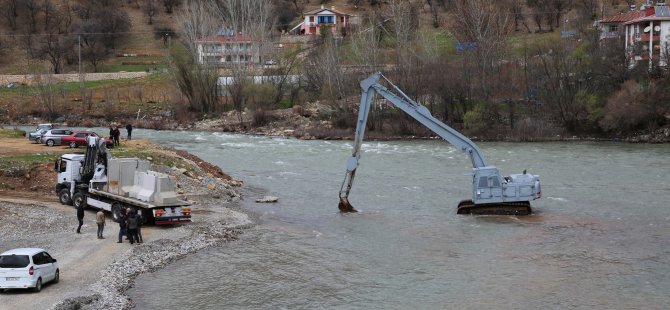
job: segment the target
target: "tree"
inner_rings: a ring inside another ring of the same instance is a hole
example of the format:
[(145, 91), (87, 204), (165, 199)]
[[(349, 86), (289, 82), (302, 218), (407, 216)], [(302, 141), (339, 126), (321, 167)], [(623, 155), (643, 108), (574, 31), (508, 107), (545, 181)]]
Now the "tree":
[(163, 0), (163, 4), (166, 10), (167, 15), (168, 14), (172, 14), (175, 7), (177, 7), (181, 4), (181, 0)]
[(34, 33), (36, 32), (37, 22), (37, 14), (38, 14), (40, 10), (40, 6), (37, 0), (24, 0), (24, 4), (27, 10), (28, 14), (29, 23), (30, 29), (30, 33)]
[(207, 113), (215, 111), (218, 103), (217, 88), (218, 74), (215, 66), (206, 59), (200, 59), (198, 52), (198, 41), (215, 33), (220, 23), (216, 14), (217, 8), (213, 1), (191, 1), (178, 17), (182, 32), (183, 44), (173, 44), (170, 51), (171, 63), (175, 68), (173, 75), (179, 89), (186, 98), (192, 110)]
[(44, 0), (42, 7), (41, 6), (44, 19), (44, 31), (48, 30), (48, 28), (52, 23), (51, 19), (53, 18), (56, 13), (56, 9), (54, 5), (48, 0)]
[(157, 4), (157, 0), (146, 0), (145, 4), (144, 9), (145, 14), (149, 17), (149, 25), (153, 25), (153, 17), (157, 15), (158, 15), (159, 12)]
[(5, 0), (4, 2), (0, 3), (1, 6), (5, 8), (5, 10), (3, 10), (3, 14), (7, 20), (9, 25), (12, 30), (16, 30), (17, 28), (16, 18), (18, 17), (18, 1), (20, 0)]

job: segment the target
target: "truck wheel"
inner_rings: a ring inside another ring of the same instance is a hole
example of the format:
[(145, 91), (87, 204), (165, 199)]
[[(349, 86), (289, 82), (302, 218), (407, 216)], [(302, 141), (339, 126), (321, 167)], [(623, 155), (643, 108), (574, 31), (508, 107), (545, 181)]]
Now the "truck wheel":
[(122, 210), (121, 206), (119, 202), (114, 202), (113, 204), (112, 202), (111, 208), (112, 218), (114, 222), (118, 222), (119, 220), (119, 214)]
[(46, 144), (51, 147), (54, 146), (55, 143), (54, 140), (50, 139), (46, 141)]
[(62, 203), (60, 204), (68, 205), (72, 205), (72, 201), (69, 190), (67, 189), (61, 189), (59, 192), (58, 197), (59, 195), (59, 201)]
[(72, 148), (77, 148), (77, 144), (74, 142), (70, 142), (69, 147)]
[(80, 192), (76, 192), (72, 197), (72, 199), (73, 205), (77, 208), (82, 207), (86, 207), (86, 199), (84, 195)]

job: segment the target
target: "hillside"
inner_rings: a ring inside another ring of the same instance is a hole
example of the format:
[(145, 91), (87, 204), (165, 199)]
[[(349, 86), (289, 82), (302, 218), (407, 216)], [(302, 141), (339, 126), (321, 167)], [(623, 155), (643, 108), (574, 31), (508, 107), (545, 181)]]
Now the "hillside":
[[(11, 27), (7, 13), (0, 21), (0, 74), (15, 74), (46, 73), (53, 69), (49, 61), (50, 55), (38, 55), (39, 43), (52, 32), (53, 28), (62, 28), (66, 26), (53, 26), (54, 23), (66, 23), (70, 29), (59, 29), (56, 34), (61, 42), (69, 40), (73, 47), (64, 54), (61, 73), (77, 73), (79, 69), (78, 51), (74, 42), (80, 39), (75, 33), (86, 32), (87, 27), (78, 27), (82, 22), (81, 15), (81, 7), (93, 2), (86, 0), (60, 1), (45, 1), (52, 5), (51, 19), (47, 17), (47, 10), (42, 6), (42, 1), (32, 0), (4, 0), (5, 8), (11, 11), (10, 3), (15, 3), (16, 7), (15, 27)], [(164, 31), (177, 31), (177, 17), (185, 8), (184, 1), (164, 0), (144, 0), (110, 1), (100, 1), (104, 10), (111, 12), (121, 11), (128, 15), (129, 27), (120, 35), (118, 41), (108, 50), (95, 67), (87, 59), (87, 50), (83, 50), (82, 71), (89, 72), (143, 71), (165, 67), (166, 43)], [(274, 5), (272, 15), (275, 19), (275, 30), (278, 34), (281, 29), (290, 29), (300, 22), (301, 13), (324, 6), (328, 8), (333, 7), (340, 11), (353, 15), (352, 23), (361, 23), (364, 18), (373, 12), (382, 16), (389, 17), (389, 7), (393, 1), (357, 0), (312, 1), (306, 0), (273, 0)], [(413, 5), (412, 13), (417, 17), (415, 22), (419, 30), (454, 35), (458, 27), (454, 27), (455, 1), (437, 0), (409, 0)], [(534, 21), (537, 10), (525, 5), (526, 1), (511, 0), (499, 2), (501, 7), (515, 2), (521, 6), (513, 14), (524, 17), (517, 22), (517, 34), (526, 37), (533, 37), (538, 28)], [(578, 2), (556, 1), (566, 3), (563, 9), (567, 22), (561, 27), (574, 27), (579, 11), (584, 10)], [(626, 10), (628, 1), (602, 2), (603, 7), (595, 8), (598, 15), (614, 14)], [(168, 14), (162, 3), (173, 2), (181, 4), (173, 8), (173, 12)], [(155, 13), (150, 26), (147, 8), (152, 2), (155, 7)], [(33, 19), (29, 6), (31, 4), (39, 4), (35, 10)], [(31, 23), (35, 25), (35, 31), (31, 32)], [(32, 40), (32, 47), (28, 43), (28, 39)], [(541, 30), (547, 31), (547, 26)], [(130, 57), (118, 57), (125, 55)]]

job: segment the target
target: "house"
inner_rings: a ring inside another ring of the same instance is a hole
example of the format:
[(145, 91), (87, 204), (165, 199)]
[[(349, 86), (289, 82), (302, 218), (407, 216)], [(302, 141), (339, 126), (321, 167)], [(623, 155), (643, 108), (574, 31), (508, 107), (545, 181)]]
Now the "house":
[(332, 34), (337, 36), (341, 35), (345, 35), (350, 25), (350, 21), (351, 15), (338, 11), (333, 5), (330, 9), (326, 9), (322, 4), (321, 8), (303, 13), (305, 20), (288, 32), (294, 32), (299, 29), (299, 34), (312, 35), (319, 35), (322, 27), (326, 27)]
[(648, 62), (651, 68), (652, 63), (661, 66), (666, 66), (670, 55), (670, 8), (665, 5), (665, 1), (658, 1), (652, 9), (654, 13), (649, 15), (625, 22), (623, 32), (624, 34), (626, 51), (632, 62), (634, 64), (640, 61), (644, 62)]
[[(600, 29), (600, 40), (617, 39), (622, 39), (627, 55), (631, 61), (631, 65), (633, 66), (640, 61), (648, 62), (650, 66), (654, 63), (660, 66), (666, 66), (668, 57), (670, 53), (668, 42), (670, 39), (670, 11), (664, 0), (659, 0), (654, 4), (649, 1), (644, 5), (642, 5), (639, 11), (630, 11), (616, 16), (603, 19), (598, 22)], [(636, 9), (632, 5), (631, 9)]]
[(631, 11), (619, 14), (619, 15), (602, 19), (598, 21), (600, 29), (600, 39), (614, 39), (622, 37), (623, 35), (624, 24), (629, 21), (641, 18), (653, 14), (653, 8), (644, 8), (639, 11)]
[(223, 28), (215, 34), (197, 41), (197, 45), (198, 59), (200, 63), (209, 63), (221, 65), (241, 63), (256, 64), (260, 63), (259, 41), (254, 39), (249, 35), (244, 34), (240, 32), (236, 32), (228, 28)]

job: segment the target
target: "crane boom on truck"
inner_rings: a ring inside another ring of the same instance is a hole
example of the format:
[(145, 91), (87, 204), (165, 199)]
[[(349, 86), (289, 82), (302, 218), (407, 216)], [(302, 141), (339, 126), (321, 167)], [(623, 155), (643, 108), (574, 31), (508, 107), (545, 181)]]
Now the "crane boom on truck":
[[(410, 98), (380, 73), (376, 73), (359, 83), (362, 91), (352, 154), (347, 163), (347, 171), (339, 195), (340, 199), (339, 208), (341, 212), (357, 212), (349, 202), (348, 198), (361, 155), (361, 150), (368, 116), (374, 95), (378, 94), (425, 126), (445, 140), (464, 152), (470, 159), (473, 165), (472, 178), (472, 199), (463, 200), (458, 204), (457, 214), (493, 214), (526, 215), (532, 212), (529, 202), (541, 197), (540, 179), (538, 175), (527, 174), (525, 170), (522, 174), (515, 174), (502, 178), (498, 169), (488, 164), (479, 148), (471, 140), (432, 116), (428, 109)], [(379, 78), (384, 78), (398, 94), (393, 92), (379, 83)]]
[(112, 158), (106, 148), (104, 140), (98, 137), (88, 136), (86, 154), (65, 154), (56, 160), (55, 167), (57, 173), (56, 192), (61, 203), (76, 206), (88, 206), (109, 211), (116, 222), (119, 218), (119, 214), (124, 207), (131, 208), (142, 213), (142, 217), (147, 223), (162, 224), (191, 223), (191, 211), (188, 202), (178, 199), (174, 190), (174, 183), (167, 175), (149, 170), (150, 165), (148, 161), (135, 158)]

